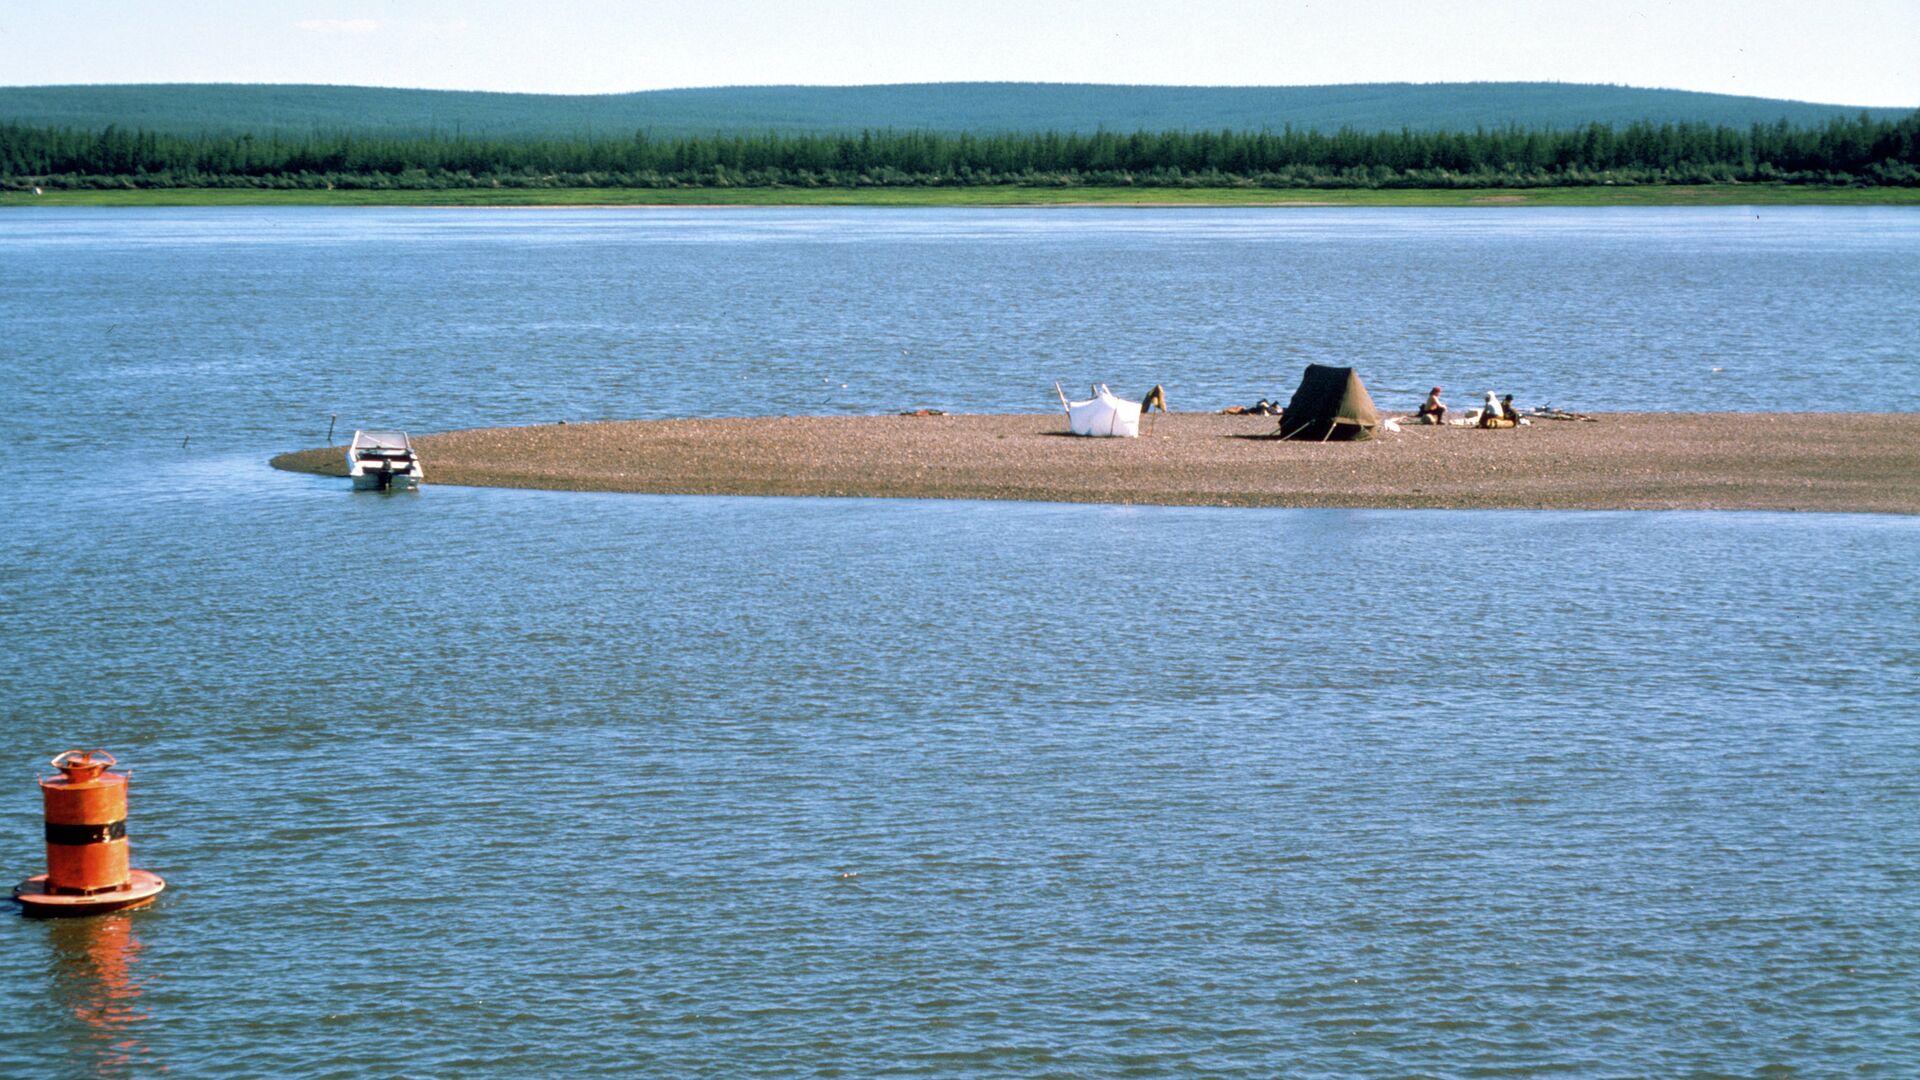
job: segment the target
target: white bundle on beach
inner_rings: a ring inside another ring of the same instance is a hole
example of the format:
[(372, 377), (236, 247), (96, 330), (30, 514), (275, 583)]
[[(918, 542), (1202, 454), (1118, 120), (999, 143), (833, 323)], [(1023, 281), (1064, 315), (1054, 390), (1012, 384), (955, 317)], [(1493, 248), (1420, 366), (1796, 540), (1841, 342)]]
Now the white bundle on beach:
[(1105, 384), (1096, 387), (1095, 397), (1082, 401), (1067, 401), (1062, 393), (1061, 398), (1069, 417), (1071, 430), (1075, 435), (1109, 437), (1138, 437), (1142, 407), (1141, 403), (1121, 399), (1111, 393)]

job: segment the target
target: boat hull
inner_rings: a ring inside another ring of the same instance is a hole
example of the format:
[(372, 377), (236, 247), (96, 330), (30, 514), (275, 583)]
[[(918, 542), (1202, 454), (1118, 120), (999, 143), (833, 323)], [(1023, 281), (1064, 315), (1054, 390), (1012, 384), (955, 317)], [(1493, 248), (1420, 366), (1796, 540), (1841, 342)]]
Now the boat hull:
[(404, 473), (389, 473), (365, 472), (352, 478), (355, 491), (412, 491), (417, 489), (419, 481), (417, 477)]

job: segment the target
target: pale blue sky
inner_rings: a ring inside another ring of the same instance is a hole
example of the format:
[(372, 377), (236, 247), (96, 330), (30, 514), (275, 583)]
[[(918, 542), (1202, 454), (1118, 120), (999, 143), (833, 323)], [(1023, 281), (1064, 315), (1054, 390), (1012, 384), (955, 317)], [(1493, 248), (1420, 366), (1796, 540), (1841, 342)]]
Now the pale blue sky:
[(741, 84), (853, 84), (966, 80), (1272, 85), (1389, 81), (1543, 80), (1622, 83), (1860, 105), (1920, 107), (1920, 0), (1488, 0), (1371, 0), (1296, 2), (1141, 0), (875, 0), (537, 3), (525, 0), (359, 3), (322, 0), (0, 0), (0, 84), (168, 82), (297, 82), (572, 93)]

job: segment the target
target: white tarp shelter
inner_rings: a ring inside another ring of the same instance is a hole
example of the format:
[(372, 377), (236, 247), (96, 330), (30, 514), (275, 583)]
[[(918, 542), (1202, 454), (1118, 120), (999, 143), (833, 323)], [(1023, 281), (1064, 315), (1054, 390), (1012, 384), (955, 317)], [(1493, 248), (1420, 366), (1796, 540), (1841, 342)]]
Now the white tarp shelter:
[(1142, 403), (1122, 399), (1112, 394), (1105, 384), (1095, 387), (1095, 397), (1084, 401), (1068, 401), (1063, 393), (1056, 387), (1069, 418), (1071, 430), (1075, 435), (1109, 437), (1138, 437), (1142, 408)]

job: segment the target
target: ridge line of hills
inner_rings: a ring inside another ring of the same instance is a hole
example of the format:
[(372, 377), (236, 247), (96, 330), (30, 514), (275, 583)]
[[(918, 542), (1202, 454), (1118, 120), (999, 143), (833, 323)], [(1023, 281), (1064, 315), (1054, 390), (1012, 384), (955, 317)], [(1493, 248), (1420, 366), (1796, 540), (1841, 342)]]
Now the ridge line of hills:
[(937, 132), (1259, 130), (1457, 131), (1483, 128), (1567, 129), (1594, 123), (1699, 123), (1739, 127), (1783, 121), (1801, 127), (1861, 116), (1898, 121), (1913, 109), (1856, 107), (1698, 92), (1590, 84), (1489, 82), (1485, 83), (1393, 83), (1257, 87), (1197, 87), (1054, 83), (930, 83), (863, 86), (752, 86), (657, 90), (592, 96), (277, 84), (172, 84), (0, 87), (0, 122), (88, 130), (112, 126), (173, 134), (285, 134), (342, 133), (403, 137), (454, 134), (499, 139), (628, 135), (641, 130), (658, 137), (742, 133), (835, 133), (881, 130)]

